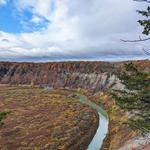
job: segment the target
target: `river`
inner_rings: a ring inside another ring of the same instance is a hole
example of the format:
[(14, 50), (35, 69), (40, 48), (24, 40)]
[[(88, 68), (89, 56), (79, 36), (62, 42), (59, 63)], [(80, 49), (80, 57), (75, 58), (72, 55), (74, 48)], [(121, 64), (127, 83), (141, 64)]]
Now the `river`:
[(108, 132), (108, 122), (109, 124), (108, 119), (109, 121), (108, 116), (105, 110), (101, 107), (93, 102), (92, 102), (89, 100), (88, 99), (86, 96), (80, 94), (76, 94), (79, 96), (79, 100), (80, 102), (89, 106), (96, 110), (99, 115), (99, 125), (97, 130), (92, 140), (89, 145), (87, 150), (100, 150), (102, 146), (104, 140)]

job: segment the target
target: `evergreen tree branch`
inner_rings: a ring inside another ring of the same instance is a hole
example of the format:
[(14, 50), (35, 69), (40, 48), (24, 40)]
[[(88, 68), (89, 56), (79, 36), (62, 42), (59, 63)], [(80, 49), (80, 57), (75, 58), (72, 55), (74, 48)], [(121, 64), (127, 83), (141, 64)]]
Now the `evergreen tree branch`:
[(150, 3), (150, 0), (132, 0), (134, 1), (141, 2), (145, 2)]
[(143, 50), (146, 55), (150, 55), (150, 51), (143, 49)]

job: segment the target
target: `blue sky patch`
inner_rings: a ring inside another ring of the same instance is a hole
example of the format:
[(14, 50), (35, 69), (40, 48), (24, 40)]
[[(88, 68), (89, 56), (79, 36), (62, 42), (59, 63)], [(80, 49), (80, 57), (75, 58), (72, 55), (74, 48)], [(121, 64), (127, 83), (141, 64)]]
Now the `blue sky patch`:
[(19, 20), (15, 17), (14, 16), (14, 11), (13, 13), (14, 8), (13, 8), (12, 4), (8, 3), (8, 4), (0, 6), (0, 30), (5, 32), (14, 33), (20, 32), (22, 28)]
[(0, 8), (0, 31), (6, 32), (9, 33), (16, 33), (29, 32), (38, 31), (44, 28), (46, 28), (49, 22), (49, 21), (44, 18), (45, 17), (41, 18), (42, 21), (38, 23), (31, 22), (31, 20), (33, 16), (32, 12), (28, 10), (24, 10), (23, 12), (20, 12), (16, 10), (13, 4), (13, 2), (9, 2), (5, 5), (1, 5)]

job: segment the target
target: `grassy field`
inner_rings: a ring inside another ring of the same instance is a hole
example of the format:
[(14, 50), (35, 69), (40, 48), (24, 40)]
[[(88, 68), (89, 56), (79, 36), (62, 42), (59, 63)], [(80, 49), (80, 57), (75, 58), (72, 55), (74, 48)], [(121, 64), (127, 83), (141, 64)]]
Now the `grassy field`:
[(28, 87), (8, 87), (4, 86), (0, 88), (0, 114), (7, 114), (1, 119), (0, 132), (0, 150), (8, 149), (15, 150), (19, 149), (23, 150), (27, 150), (50, 149), (48, 150), (65, 149), (76, 149), (81, 150), (86, 148), (94, 134), (98, 125), (98, 119), (95, 111), (87, 106), (80, 103), (77, 97), (72, 94), (71, 91), (63, 90), (47, 90), (38, 88)]

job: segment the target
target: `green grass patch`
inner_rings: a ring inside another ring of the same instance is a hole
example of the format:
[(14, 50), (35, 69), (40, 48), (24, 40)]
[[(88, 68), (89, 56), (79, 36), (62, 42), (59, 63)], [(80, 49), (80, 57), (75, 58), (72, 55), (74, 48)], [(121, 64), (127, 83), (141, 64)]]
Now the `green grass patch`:
[(0, 112), (0, 125), (4, 124), (3, 123), (2, 121), (6, 118), (9, 113), (10, 115), (10, 111), (2, 111), (4, 112)]

